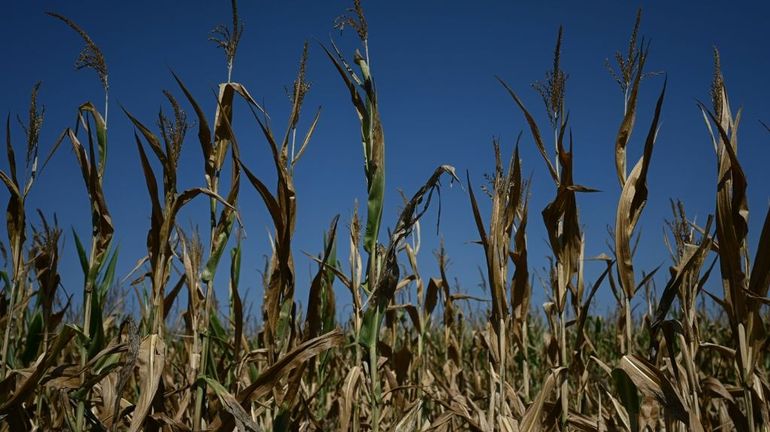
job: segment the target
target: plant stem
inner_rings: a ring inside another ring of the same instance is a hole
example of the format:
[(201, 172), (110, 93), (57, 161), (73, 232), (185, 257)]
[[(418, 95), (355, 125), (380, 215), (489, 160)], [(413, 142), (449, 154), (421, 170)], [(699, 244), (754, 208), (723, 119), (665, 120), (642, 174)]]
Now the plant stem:
[(746, 404), (747, 421), (749, 428), (749, 432), (756, 432), (756, 427), (754, 417), (752, 398), (750, 389), (747, 384), (744, 384), (744, 400)]
[(504, 320), (501, 318), (499, 321), (499, 330), (498, 342), (500, 361), (498, 373), (499, 377), (499, 391), (500, 395), (499, 400), (499, 415), (503, 416), (503, 406), (505, 403), (505, 382), (506, 378), (505, 375), (506, 367), (505, 369), (506, 357), (506, 328)]
[(624, 313), (625, 311), (625, 330), (626, 346), (625, 353), (628, 354), (632, 353), (633, 349), (633, 334), (632, 327), (633, 323), (631, 311), (631, 307), (630, 303), (631, 299), (630, 296), (625, 296)]
[[(8, 311), (8, 315), (0, 360), (2, 361), (0, 376), (4, 379), (6, 378), (8, 362), (7, 354), (10, 341), (10, 332), (12, 325), (17, 296), (21, 287), (21, 278), (20, 274), (22, 265), (22, 254), (21, 249), (23, 245), (23, 236), (16, 235), (13, 241), (13, 263), (14, 271), (11, 286), (11, 297)], [(22, 200), (22, 209), (24, 204)]]
[(7, 356), (11, 325), (12, 327), (13, 316), (13, 312), (15, 308), (16, 298), (18, 289), (17, 288), (17, 283), (14, 281), (11, 285), (11, 297), (9, 307), (9, 312), (5, 330), (2, 351), (2, 356), (0, 360), (2, 363), (0, 366), (2, 368), (2, 372), (0, 375), (3, 379), (6, 377), (8, 359), (7, 361)]
[[(209, 326), (209, 316), (213, 299), (213, 278), (216, 271), (212, 271), (211, 277), (206, 283), (206, 296), (203, 323), (204, 321), (203, 345), (200, 352), (199, 367), (195, 374), (206, 374), (206, 369), (208, 357), (210, 341)], [(200, 429), (202, 413), (206, 388), (205, 381), (197, 385), (193, 422), (194, 432), (198, 432)], [(217, 222), (216, 218), (217, 202), (213, 197), (210, 201), (210, 243), (209, 257), (214, 253)], [(213, 177), (210, 181), (209, 188), (216, 193), (218, 190), (218, 177)], [(230, 76), (232, 69), (232, 62), (228, 62), (228, 82), (230, 82)], [(197, 341), (197, 333), (195, 336)]]
[[(212, 300), (213, 286), (213, 281), (207, 281), (207, 290), (205, 306), (205, 316), (203, 320), (205, 324), (203, 336), (203, 345), (200, 353), (198, 374), (206, 374), (206, 370), (210, 341), (209, 328), (209, 313)], [(193, 423), (193, 427), (195, 432), (200, 430), (203, 405), (205, 403), (204, 398), (206, 390), (205, 382), (197, 386)]]
[[(375, 335), (375, 342), (369, 345), (369, 368), (371, 384), (372, 400), (371, 413), (372, 417), (371, 422), (371, 430), (374, 432), (379, 432), (381, 392), (378, 374), (378, 364), (377, 341), (379, 335)], [(375, 316), (375, 323), (379, 323), (380, 313), (379, 308), (376, 309)]]
[[(559, 336), (560, 354), (560, 367), (568, 367), (567, 355), (566, 326), (565, 319), (565, 312), (563, 309), (560, 313), (559, 327), (560, 326)], [(569, 408), (569, 391), (568, 384), (569, 374), (566, 374), (565, 378), (562, 384), (559, 392), (561, 401), (561, 420), (562, 430), (566, 430), (567, 419)]]
[[(361, 354), (361, 348), (357, 341), (359, 340), (360, 336), (360, 330), (361, 326), (360, 321), (360, 312), (359, 307), (356, 307), (354, 320), (355, 332), (355, 339), (356, 343), (354, 343), (355, 353), (355, 363), (353, 364), (360, 366), (362, 361)], [(353, 431), (358, 432), (359, 428), (359, 404), (353, 404)]]
[[(88, 273), (85, 277), (84, 290), (84, 308), (83, 331), (85, 337), (86, 343), (81, 346), (81, 369), (83, 369), (81, 376), (81, 385), (84, 385), (86, 381), (86, 374), (85, 367), (88, 361), (88, 346), (91, 336), (91, 320), (93, 303), (94, 285), (93, 275), (96, 266), (95, 259), (97, 244), (96, 238), (92, 237), (91, 247), (89, 259)], [(88, 399), (88, 391), (78, 403), (76, 422), (77, 431), (82, 431), (84, 426), (85, 399)]]
[(559, 155), (558, 136), (558, 132), (559, 134), (558, 128), (554, 128), (553, 133), (554, 137), (555, 155), (555, 168), (557, 176), (560, 180), (560, 164)]
[(529, 401), (530, 397), (530, 384), (529, 361), (529, 357), (527, 348), (528, 346), (528, 324), (525, 317), (522, 327), (522, 334), (523, 356), (524, 360), (523, 365), (523, 393), (526, 400)]
[(104, 107), (104, 118), (105, 130), (107, 129), (108, 115), (109, 99), (108, 92), (105, 92)]

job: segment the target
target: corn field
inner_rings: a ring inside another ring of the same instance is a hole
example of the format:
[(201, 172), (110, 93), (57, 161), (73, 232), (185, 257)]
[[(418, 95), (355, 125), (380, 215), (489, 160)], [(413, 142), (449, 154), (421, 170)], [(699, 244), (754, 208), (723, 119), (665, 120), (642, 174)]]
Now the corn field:
[[(629, 19), (629, 39), (607, 65), (622, 94), (623, 110), (614, 143), (614, 167), (607, 167), (619, 189), (603, 193), (615, 210), (605, 254), (586, 257), (585, 225), (578, 208), (582, 196), (595, 192), (573, 168), (573, 142), (561, 50), (564, 34), (560, 27), (545, 78), (533, 85), (546, 108), (527, 106), (520, 95), (527, 86), (498, 77), (500, 91), (525, 129), (510, 152), (496, 139), (488, 149), (495, 162), (486, 177), (445, 164), (421, 175), (418, 189), (404, 193), (396, 219), (384, 213), (386, 190), (398, 186), (397, 180), (386, 181), (386, 123), (382, 120), (369, 47), (369, 27), (359, 0), (334, 21), (340, 36), (305, 43), (288, 96), (287, 119), (273, 118), (245, 84), (232, 80), (244, 28), (235, 0), (230, 1), (231, 22), (213, 29), (210, 40), (225, 53), (226, 79), (213, 95), (193, 94), (184, 83), (185, 71), (169, 71), (177, 87), (161, 91), (167, 104), (151, 119), (110, 100), (109, 56), (74, 19), (47, 11), (65, 36), (79, 37), (84, 46), (74, 65), (95, 75), (105, 98), (81, 103), (70, 126), (45, 123), (39, 83), (33, 86), (27, 115), (5, 121), (6, 160), (0, 173), (8, 199), (0, 276), (0, 431), (522, 431), (770, 431), (770, 339), (768, 335), (770, 272), (770, 212), (762, 216), (761, 232), (749, 232), (746, 177), (737, 148), (741, 112), (730, 99), (716, 48), (712, 82), (692, 114), (701, 117), (717, 164), (712, 178), (700, 180), (716, 191), (710, 216), (699, 222), (689, 216), (683, 201), (672, 201), (661, 252), (667, 261), (656, 269), (642, 268), (635, 253), (640, 231), (637, 226), (648, 199), (648, 177), (665, 112), (668, 77), (647, 67), (651, 44), (640, 34), (641, 12)], [(294, 180), (323, 116), (302, 104), (311, 87), (306, 68), (311, 60), (338, 75), (337, 89), (361, 128), (346, 147), (363, 150), (365, 199), (352, 215), (333, 217), (315, 256), (292, 247), (301, 193)], [(115, 139), (133, 146), (143, 178), (150, 210), (145, 230), (146, 248), (133, 269), (120, 269), (110, 202), (103, 183), (111, 174), (106, 158)], [(441, 193), (451, 183), (468, 198), (464, 207), (442, 210), (473, 215), (467, 234), (483, 263), (484, 299), (458, 289), (448, 264), (451, 252), (442, 245), (435, 253), (438, 272), (429, 275), (419, 267), (434, 259), (420, 249), (422, 216), (438, 208)], [(64, 230), (50, 210), (29, 208), (27, 197), (46, 176), (47, 162), (69, 151), (82, 177), (67, 185), (89, 202), (90, 233)], [(269, 224), (270, 255), (261, 266), (262, 295), (256, 312), (245, 307), (241, 280), (243, 247), (259, 238), (243, 235), (248, 224)], [(528, 255), (527, 228), (535, 223), (545, 226), (550, 257), (542, 275)], [(200, 147), (203, 168), (196, 187), (181, 187), (176, 179), (185, 168), (182, 146)], [(554, 188), (545, 208), (531, 208), (531, 168), (543, 173)], [(62, 256), (75, 254), (82, 268), (82, 285), (62, 291)], [(273, 171), (252, 170), (240, 150), (256, 141), (267, 149)], [(195, 201), (204, 201), (208, 226), (187, 228), (179, 213)], [(265, 209), (267, 221), (247, 221), (238, 209), (248, 200)], [(590, 308), (601, 291), (614, 303), (611, 315), (593, 315)], [(107, 121), (130, 123), (133, 135), (114, 138)], [(59, 139), (49, 147), (39, 144), (42, 128), (55, 130)], [(519, 149), (533, 144), (542, 161), (522, 161)], [(600, 263), (603, 271), (591, 282), (585, 275), (586, 262)], [(335, 286), (350, 292), (350, 308), (335, 301)], [(314, 275), (304, 287), (297, 273), (310, 262)], [(352, 53), (339, 48), (336, 37), (359, 45)], [(532, 304), (533, 290), (545, 291), (545, 304)], [(133, 312), (124, 305), (135, 292), (138, 306)], [(234, 121), (252, 125), (236, 136)], [(630, 147), (642, 151), (638, 160), (629, 160)], [(644, 107), (643, 93), (653, 95), (655, 103)], [(653, 290), (655, 279), (666, 284)]]

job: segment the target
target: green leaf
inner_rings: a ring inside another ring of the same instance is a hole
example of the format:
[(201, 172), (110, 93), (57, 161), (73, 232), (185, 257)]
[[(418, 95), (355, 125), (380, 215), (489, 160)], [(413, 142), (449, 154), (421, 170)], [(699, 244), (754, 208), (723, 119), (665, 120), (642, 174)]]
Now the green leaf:
[(641, 402), (637, 388), (626, 372), (621, 369), (613, 369), (612, 375), (617, 393), (620, 397), (622, 403), (628, 414), (632, 432), (637, 432), (639, 429), (639, 415), (641, 406)]
[(2, 279), (4, 285), (3, 294), (8, 293), (10, 292), (11, 282), (6, 271), (0, 271), (0, 279)]
[[(323, 281), (322, 304), (322, 312), (323, 323), (322, 332), (325, 333), (332, 331), (336, 325), (336, 306), (334, 289), (333, 285), (335, 278), (334, 270), (328, 267), (325, 272), (325, 277)], [(330, 240), (333, 245), (328, 260), (329, 267), (338, 267), (336, 249), (337, 245), (336, 236)]]
[(102, 277), (102, 279), (99, 285), (99, 291), (101, 299), (103, 300), (108, 290), (111, 286), (114, 280), (116, 265), (117, 263), (118, 249), (115, 250), (110, 257), (105, 271)]
[(380, 323), (382, 318), (377, 307), (374, 305), (366, 309), (364, 315), (359, 336), (359, 343), (365, 347), (371, 347), (376, 345), (378, 338)]
[(41, 309), (37, 308), (27, 328), (27, 338), (24, 351), (21, 358), (22, 364), (27, 365), (33, 361), (37, 355), (39, 349), (43, 339), (43, 317)]
[(292, 319), (292, 315), (293, 299), (289, 298), (284, 301), (281, 307), (277, 328), (276, 335), (278, 344), (286, 339), (290, 326)]
[(91, 319), (89, 325), (89, 331), (90, 339), (87, 343), (88, 349), (88, 358), (90, 359), (105, 347), (105, 339), (103, 325), (103, 298), (95, 291), (92, 296), (91, 311)]
[(73, 227), (72, 231), (76, 246), (84, 277), (87, 277), (89, 272), (88, 270), (89, 266), (88, 259), (85, 249), (79, 237)]
[[(221, 346), (229, 343), (229, 337), (227, 332), (220, 320), (216, 310), (212, 310), (209, 315), (209, 334), (212, 343), (215, 343)], [(214, 356), (215, 349), (210, 348), (208, 353), (207, 370), (203, 372), (211, 376), (216, 379), (219, 379), (219, 374), (217, 370), (217, 365), (220, 359)]]
[(232, 263), (231, 276), (232, 282), (234, 287), (238, 287), (239, 283), (241, 268), (241, 244), (239, 238), (237, 245), (232, 249), (231, 253)]
[(364, 248), (371, 256), (376, 249), (376, 245), (381, 223), (384, 201), (385, 176), (382, 170), (378, 169), (374, 174), (368, 188), (369, 190), (367, 205), (367, 222), (364, 240)]
[(291, 411), (286, 408), (281, 408), (273, 421), (273, 428), (272, 430), (277, 432), (279, 431), (284, 432), (290, 430), (291, 420)]
[(240, 295), (238, 291), (241, 263), (241, 239), (238, 235), (236, 246), (232, 249), (231, 254), (230, 285), (231, 292), (230, 295), (230, 322), (233, 329), (233, 356), (237, 361), (240, 357), (241, 342), (243, 334), (243, 307)]
[(218, 266), (229, 239), (236, 216), (235, 212), (231, 212), (228, 217), (224, 227), (224, 229), (217, 228), (218, 233), (215, 239), (213, 239), (213, 243), (215, 246), (209, 258), (201, 275), (202, 281), (207, 283), (213, 280)]

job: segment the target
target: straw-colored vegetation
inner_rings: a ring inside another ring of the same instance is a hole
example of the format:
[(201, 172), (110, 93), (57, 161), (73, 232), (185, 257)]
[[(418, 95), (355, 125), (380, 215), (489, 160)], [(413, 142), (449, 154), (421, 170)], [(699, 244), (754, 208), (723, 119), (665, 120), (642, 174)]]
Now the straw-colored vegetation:
[[(634, 262), (637, 223), (648, 199), (647, 182), (666, 93), (666, 81), (645, 71), (650, 48), (639, 36), (640, 14), (635, 21), (626, 53), (618, 53), (610, 69), (624, 96), (624, 112), (615, 143), (615, 168), (620, 188), (614, 229), (607, 253), (598, 257), (607, 267), (593, 283), (584, 279), (585, 239), (577, 201), (591, 188), (576, 183), (567, 105), (567, 76), (560, 61), (562, 30), (558, 32), (553, 64), (544, 80), (533, 85), (544, 101), (548, 122), (540, 125), (519, 97), (520, 86), (499, 80), (530, 130), (520, 141), (534, 141), (555, 188), (553, 199), (541, 212), (551, 250), (543, 316), (530, 302), (534, 281), (529, 270), (526, 230), (531, 221), (529, 182), (523, 178), (518, 146), (508, 159), (494, 142), (495, 167), (481, 190), (474, 172), (467, 175), (468, 211), (472, 213), (489, 290), (488, 309), (468, 320), (464, 296), (450, 284), (444, 247), (437, 252), (440, 273), (428, 276), (419, 270), (419, 221), (443, 181), (459, 181), (452, 165), (439, 166), (412, 196), (406, 196), (397, 221), (382, 221), (386, 186), (385, 137), (368, 45), (369, 29), (359, 1), (336, 24), (352, 28), (362, 44), (350, 58), (333, 43), (321, 46), (327, 66), (335, 69), (359, 119), (368, 197), (363, 211), (348, 221), (331, 220), (310, 286), (297, 288), (292, 240), (300, 191), (295, 189), (294, 176), (321, 116), (315, 112), (307, 130), (297, 130), (309, 84), (305, 75), (309, 46), (304, 48), (290, 96), (291, 110), (282, 133), (242, 83), (230, 81), (243, 28), (232, 0), (232, 25), (216, 27), (211, 39), (225, 51), (228, 81), (220, 84), (216, 105), (205, 110), (176, 74), (177, 91), (164, 91), (169, 106), (153, 121), (123, 109), (121, 122), (130, 120), (151, 206), (145, 255), (135, 270), (137, 285), (146, 287), (137, 315), (104, 306), (115, 303), (117, 253), (108, 199), (102, 187), (107, 169), (109, 84), (106, 57), (85, 31), (67, 17), (49, 13), (77, 32), (86, 45), (75, 66), (95, 70), (104, 90), (104, 107), (85, 101), (77, 111), (77, 124), (64, 130), (57, 145), (72, 146), (90, 204), (91, 234), (72, 232), (76, 248), (64, 250), (57, 220), (29, 214), (25, 200), (46, 165), (37, 145), (44, 117), (35, 84), (22, 133), (6, 120), (7, 165), (0, 176), (8, 191), (0, 315), (0, 430), (296, 431), (440, 430), (513, 431), (770, 430), (770, 359), (766, 325), (770, 268), (770, 218), (766, 217), (755, 252), (748, 251), (747, 184), (738, 156), (737, 134), (741, 112), (733, 114), (716, 52), (711, 104), (699, 104), (718, 161), (714, 215), (700, 226), (687, 218), (684, 203), (673, 202), (667, 244), (672, 262), (659, 298), (648, 289), (656, 269), (639, 269)], [(242, 225), (238, 210), (242, 192), (264, 204), (272, 224), (271, 255), (265, 267), (260, 328), (247, 329), (240, 289)], [(255, 134), (268, 145), (278, 183), (271, 187), (240, 158), (239, 143), (231, 127), (236, 109), (253, 120)], [(185, 110), (192, 113), (204, 164), (199, 188), (178, 189), (179, 155), (192, 125)], [(60, 292), (59, 257), (77, 252), (84, 274), (82, 296), (65, 300)], [(208, 234), (184, 230), (175, 223), (180, 210), (193, 199), (209, 200)], [(589, 316), (591, 303), (599, 289), (611, 290), (617, 303), (617, 316)], [(332, 284), (340, 284), (350, 291), (353, 315), (339, 320)], [(215, 298), (215, 273), (229, 273), (228, 298)], [(640, 110), (651, 112), (652, 121), (630, 139)], [(640, 91), (660, 92), (655, 106), (638, 106)], [(399, 290), (414, 290), (415, 304), (399, 304)], [(721, 277), (723, 292), (703, 289), (707, 280)], [(639, 161), (627, 162), (627, 147), (644, 148)], [(181, 311), (180, 328), (166, 329), (175, 309)], [(644, 304), (642, 317), (632, 315), (632, 302)], [(704, 309), (701, 298), (710, 298), (718, 314)], [(479, 199), (491, 199), (488, 215), (480, 209)]]

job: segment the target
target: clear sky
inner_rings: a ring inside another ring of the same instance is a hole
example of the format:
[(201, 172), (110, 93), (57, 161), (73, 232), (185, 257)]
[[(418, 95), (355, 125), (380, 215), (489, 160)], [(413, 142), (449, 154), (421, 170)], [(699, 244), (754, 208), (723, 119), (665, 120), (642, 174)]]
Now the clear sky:
[[(668, 86), (661, 127), (650, 170), (648, 203), (639, 225), (643, 234), (637, 257), (636, 274), (670, 262), (662, 240), (664, 219), (670, 217), (669, 198), (683, 198), (690, 214), (702, 222), (714, 208), (715, 158), (696, 100), (708, 102), (712, 68), (711, 46), (720, 48), (724, 73), (733, 108), (744, 107), (739, 154), (749, 180), (750, 238), (754, 246), (770, 199), (770, 135), (758, 122), (770, 122), (768, 45), (770, 9), (764, 2), (654, 2), (620, 1), (470, 2), (429, 0), (421, 1), (364, 1), (369, 22), (372, 68), (378, 87), (386, 141), (387, 189), (384, 225), (392, 228), (401, 202), (399, 188), (411, 195), (439, 164), (453, 164), (464, 179), (467, 169), (477, 189), (493, 167), (492, 136), (500, 136), (507, 158), (517, 135), (527, 124), (494, 75), (499, 75), (515, 89), (544, 126), (547, 122), (540, 98), (530, 86), (549, 69), (558, 25), (564, 25), (562, 65), (569, 75), (566, 100), (575, 141), (575, 181), (603, 192), (578, 197), (588, 256), (607, 253), (607, 226), (613, 223), (619, 190), (614, 169), (614, 140), (622, 115), (622, 94), (605, 69), (605, 59), (626, 47), (637, 7), (644, 9), (640, 33), (652, 41), (647, 70), (667, 72)], [(33, 83), (43, 81), (39, 100), (46, 106), (41, 146), (45, 153), (63, 128), (74, 125), (77, 105), (90, 100), (101, 106), (102, 91), (94, 71), (75, 71), (72, 66), (82, 46), (79, 36), (44, 11), (56, 11), (78, 22), (101, 48), (108, 63), (110, 79), (109, 157), (105, 185), (120, 250), (119, 274), (123, 277), (144, 254), (150, 209), (130, 124), (118, 104), (153, 126), (166, 88), (182, 97), (168, 70), (178, 73), (213, 119), (213, 89), (226, 78), (224, 55), (207, 38), (214, 25), (230, 22), (229, 2), (148, 0), (87, 2), (18, 1), (7, 4), (0, 15), (0, 112), (24, 115)], [(269, 109), (275, 130), (283, 131), (289, 106), (284, 90), (293, 80), (304, 40), (312, 41), (308, 72), (312, 85), (300, 130), (306, 129), (315, 106), (323, 106), (319, 128), (296, 172), (298, 215), (294, 248), (298, 280), (297, 300), (306, 305), (307, 283), (316, 267), (302, 252), (319, 253), (322, 233), (336, 213), (349, 220), (355, 200), (367, 200), (357, 119), (342, 83), (318, 45), (334, 38), (349, 56), (357, 43), (354, 33), (333, 31), (332, 22), (349, 4), (344, 1), (241, 1), (239, 7), (245, 29), (232, 75)], [(55, 211), (64, 230), (63, 287), (79, 299), (82, 279), (69, 226), (87, 238), (90, 226), (87, 196), (72, 152), (65, 146), (57, 153), (29, 196), (28, 214), (39, 207), (50, 217)], [(478, 267), (483, 265), (482, 249), (471, 242), (477, 238), (466, 190), (456, 186), (443, 188), (440, 235), (435, 234), (436, 211), (423, 219), (421, 262), (424, 277), (436, 276), (432, 253), (443, 236), (452, 262), (449, 271), (469, 293), (480, 294)], [(244, 181), (240, 202), (247, 233), (241, 288), (256, 313), (262, 294), (257, 272), (269, 250), (267, 233), (270, 221), (256, 192)], [(554, 197), (554, 189), (527, 129), (521, 145), (524, 173), (533, 177), (528, 236), (532, 272), (546, 266), (547, 241), (539, 211)], [(275, 177), (266, 143), (243, 106), (236, 110), (235, 130), (247, 165), (271, 186)], [(637, 161), (663, 77), (643, 81), (636, 132), (629, 146), (629, 166)], [(202, 157), (194, 132), (188, 135), (180, 164), (180, 189), (203, 185)], [(177, 220), (183, 227), (206, 226), (206, 204), (203, 199), (182, 212)], [(607, 285), (599, 293), (599, 312), (613, 307)], [(533, 305), (544, 302), (543, 287), (535, 280)], [(591, 262), (585, 276), (592, 282), (602, 267)], [(12, 125), (16, 146), (22, 146), (22, 129)], [(342, 304), (350, 302), (342, 286), (336, 287)], [(347, 242), (340, 242), (339, 257), (347, 260)], [(665, 284), (666, 270), (656, 277), (659, 288)]]

